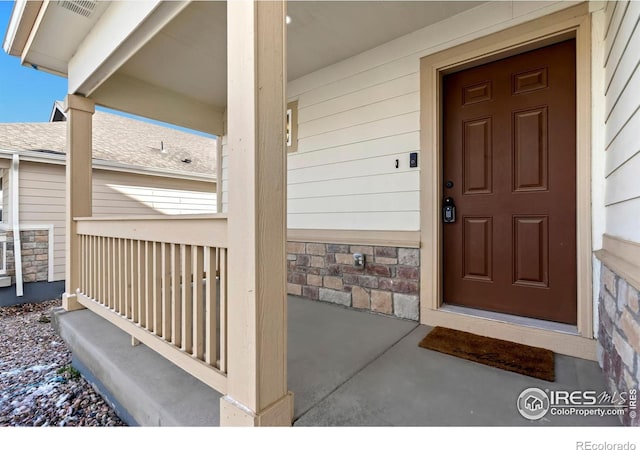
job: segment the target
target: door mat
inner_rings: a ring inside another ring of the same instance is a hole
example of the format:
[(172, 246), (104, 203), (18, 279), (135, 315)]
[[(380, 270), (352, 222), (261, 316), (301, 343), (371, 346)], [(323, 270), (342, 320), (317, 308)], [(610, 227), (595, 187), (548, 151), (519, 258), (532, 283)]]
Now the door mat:
[(554, 368), (554, 353), (550, 350), (477, 335), (471, 333), (440, 327), (435, 327), (422, 340), (419, 344), (420, 347), (440, 352), (490, 366), (549, 381), (554, 381), (555, 377)]

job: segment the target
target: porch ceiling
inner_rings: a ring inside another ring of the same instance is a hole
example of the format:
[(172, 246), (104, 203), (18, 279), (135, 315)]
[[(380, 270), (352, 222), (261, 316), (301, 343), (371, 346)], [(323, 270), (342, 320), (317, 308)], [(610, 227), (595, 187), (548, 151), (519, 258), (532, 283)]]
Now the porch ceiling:
[[(4, 44), (12, 54), (21, 56), (23, 63), (69, 77), (69, 93), (90, 96), (100, 105), (215, 134), (223, 132), (223, 117), (227, 94), (226, 1), (171, 2), (156, 0), (121, 2), (76, 1), (44, 2), (36, 15), (16, 16), (20, 21), (12, 21), (10, 37)], [(288, 14), (292, 20), (288, 27), (287, 77), (290, 81), (447, 18), (479, 5), (482, 1), (293, 1), (288, 2)]]
[[(393, 39), (442, 20), (483, 3), (474, 1), (289, 1), (287, 14), (293, 19), (288, 28), (288, 79), (293, 80), (326, 66), (333, 64)], [(225, 107), (226, 100), (226, 2), (214, 1), (210, 2), (193, 2), (165, 27), (120, 68), (116, 75), (124, 79), (140, 81), (216, 107)]]

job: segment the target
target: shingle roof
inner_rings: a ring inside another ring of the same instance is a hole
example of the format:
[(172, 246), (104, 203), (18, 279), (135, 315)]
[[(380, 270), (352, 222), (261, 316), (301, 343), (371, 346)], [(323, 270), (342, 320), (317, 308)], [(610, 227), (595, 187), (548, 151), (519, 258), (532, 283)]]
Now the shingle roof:
[[(93, 117), (93, 158), (140, 167), (187, 172), (202, 175), (216, 176), (216, 145), (214, 139), (161, 126), (97, 110)], [(0, 123), (0, 149), (11, 150), (25, 150), (64, 154), (66, 142), (66, 122), (48, 122), (46, 123)], [(190, 163), (183, 162), (186, 158)]]

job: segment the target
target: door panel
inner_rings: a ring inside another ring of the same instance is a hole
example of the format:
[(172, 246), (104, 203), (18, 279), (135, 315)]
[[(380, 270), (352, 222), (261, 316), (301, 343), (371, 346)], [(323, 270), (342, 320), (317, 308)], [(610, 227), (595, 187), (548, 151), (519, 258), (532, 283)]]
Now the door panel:
[(447, 303), (573, 324), (577, 319), (575, 163), (575, 41), (571, 40), (445, 76), (443, 80), (443, 141), (443, 180), (453, 182), (452, 188), (443, 187), (444, 196), (453, 198), (456, 205), (457, 222), (443, 224), (443, 247), (444, 299)]

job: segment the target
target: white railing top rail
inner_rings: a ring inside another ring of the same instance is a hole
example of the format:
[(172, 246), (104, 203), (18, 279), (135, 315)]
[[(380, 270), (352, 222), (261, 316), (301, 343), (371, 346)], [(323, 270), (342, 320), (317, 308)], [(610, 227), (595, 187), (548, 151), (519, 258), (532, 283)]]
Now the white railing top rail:
[(77, 225), (77, 234), (84, 235), (161, 242), (176, 244), (195, 245), (223, 248), (227, 248), (227, 219), (225, 214), (198, 214), (196, 215), (180, 215), (168, 216), (164, 215), (144, 216), (114, 216), (75, 218)]

